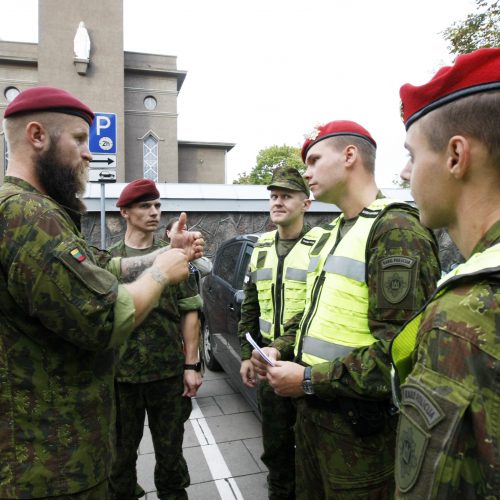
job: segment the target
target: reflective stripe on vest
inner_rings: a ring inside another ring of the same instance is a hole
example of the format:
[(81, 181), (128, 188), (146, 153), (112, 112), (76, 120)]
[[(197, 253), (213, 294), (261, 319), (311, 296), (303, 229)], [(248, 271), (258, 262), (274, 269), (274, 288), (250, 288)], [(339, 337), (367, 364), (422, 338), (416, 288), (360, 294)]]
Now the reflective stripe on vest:
[[(370, 331), (368, 320), (368, 287), (366, 283), (366, 251), (367, 241), (374, 223), (387, 206), (397, 203), (402, 207), (410, 207), (397, 200), (383, 198), (376, 200), (366, 209), (361, 212), (354, 224), (337, 245), (332, 254), (330, 254), (336, 242), (343, 215), (336, 219), (328, 241), (319, 253), (311, 258), (308, 269), (306, 308), (297, 333), (295, 353), (304, 363), (311, 366), (334, 359), (335, 352), (349, 352), (355, 348), (368, 346), (377, 341)], [(334, 346), (328, 350), (327, 345)]]
[(303, 350), (316, 357), (325, 359), (330, 361), (340, 357), (345, 356), (355, 349), (353, 347), (335, 344), (311, 337), (305, 336), (303, 344)]
[(393, 382), (393, 396), (395, 401), (399, 401), (399, 387), (406, 379), (413, 367), (412, 360), (412, 355), (415, 349), (417, 336), (422, 319), (426, 309), (430, 304), (444, 294), (451, 285), (468, 277), (486, 275), (500, 272), (500, 242), (482, 252), (476, 253), (467, 261), (459, 265), (451, 271), (439, 281), (437, 288), (432, 296), (418, 313), (406, 323), (400, 332), (391, 343), (390, 352), (396, 371), (392, 376), (397, 378)]

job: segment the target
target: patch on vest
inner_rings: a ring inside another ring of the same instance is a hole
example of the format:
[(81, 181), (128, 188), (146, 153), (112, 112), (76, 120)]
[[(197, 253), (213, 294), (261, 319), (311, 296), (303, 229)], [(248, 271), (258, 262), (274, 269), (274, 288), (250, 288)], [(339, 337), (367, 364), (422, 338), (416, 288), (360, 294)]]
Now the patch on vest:
[(401, 388), (402, 399), (404, 404), (412, 406), (418, 410), (429, 430), (442, 420), (444, 417), (444, 413), (431, 397), (427, 396), (419, 387), (406, 384)]
[(309, 246), (313, 246), (315, 244), (316, 240), (306, 239), (308, 238), (303, 237), (301, 241), (302, 244)]
[(414, 486), (418, 478), (425, 454), (429, 439), (429, 436), (406, 416), (402, 413), (400, 420), (397, 443), (395, 472), (397, 485), (401, 492), (407, 492)]
[[(417, 259), (401, 256), (392, 256), (380, 260), (378, 272), (379, 274), (379, 299), (381, 307), (389, 307), (397, 304), (409, 309), (413, 309), (413, 299), (411, 296), (405, 301), (414, 284), (417, 267), (415, 264)], [(402, 304), (403, 300), (406, 303)]]

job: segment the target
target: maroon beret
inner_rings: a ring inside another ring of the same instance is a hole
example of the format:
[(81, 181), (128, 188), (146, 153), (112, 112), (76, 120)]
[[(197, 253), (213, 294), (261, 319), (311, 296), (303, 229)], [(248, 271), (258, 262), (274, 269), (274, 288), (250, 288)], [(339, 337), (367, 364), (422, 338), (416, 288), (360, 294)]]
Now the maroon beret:
[(94, 114), (92, 110), (78, 99), (68, 92), (58, 88), (46, 86), (39, 86), (27, 89), (21, 92), (7, 107), (4, 114), (4, 118), (24, 113), (29, 113), (43, 111), (56, 112), (78, 116), (84, 119), (90, 126), (94, 119)]
[(340, 136), (353, 136), (361, 138), (369, 142), (376, 148), (376, 142), (367, 130), (356, 122), (345, 120), (331, 121), (325, 125), (317, 126), (311, 133), (307, 135), (301, 152), (303, 162), (305, 163), (306, 156), (309, 149), (315, 144), (320, 141), (331, 137)]
[(420, 86), (414, 86), (410, 84), (403, 85), (400, 90), (402, 119), (407, 129), (416, 121), (429, 112), (435, 109), (458, 99), (477, 93), (496, 89), (500, 89), (500, 48), (483, 48), (467, 54), (459, 55), (452, 66), (442, 67), (429, 82)]
[(155, 182), (149, 179), (138, 179), (131, 182), (125, 187), (116, 203), (116, 207), (127, 207), (134, 203), (141, 201), (148, 201), (160, 198), (160, 194), (156, 186)]

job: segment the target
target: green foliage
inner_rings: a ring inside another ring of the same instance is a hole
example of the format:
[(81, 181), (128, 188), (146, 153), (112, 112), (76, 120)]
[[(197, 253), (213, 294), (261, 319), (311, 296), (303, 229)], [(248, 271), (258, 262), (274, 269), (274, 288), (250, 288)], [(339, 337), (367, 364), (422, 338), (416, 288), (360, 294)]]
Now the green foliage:
[(400, 174), (394, 174), (392, 181), (392, 185), (393, 184), (399, 188), (409, 189), (410, 185), (409, 181), (404, 180), (398, 175)]
[(444, 38), (451, 44), (448, 48), (451, 54), (459, 54), (468, 53), (480, 48), (495, 47), (500, 47), (500, 0), (476, 0), (477, 13), (469, 14), (465, 20), (455, 22), (443, 32)]
[(232, 183), (237, 184), (257, 184), (266, 185), (271, 182), (273, 172), (276, 167), (284, 165), (294, 167), (302, 173), (305, 171), (305, 166), (301, 159), (300, 148), (284, 145), (280, 146), (275, 145), (260, 150), (256, 158), (256, 166), (248, 173), (239, 174), (239, 177)]

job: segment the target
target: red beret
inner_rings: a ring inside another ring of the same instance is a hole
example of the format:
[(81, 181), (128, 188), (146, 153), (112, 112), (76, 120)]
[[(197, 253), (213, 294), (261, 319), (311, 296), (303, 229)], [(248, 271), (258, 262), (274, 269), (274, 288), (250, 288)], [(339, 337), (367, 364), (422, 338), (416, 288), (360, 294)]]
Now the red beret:
[(56, 112), (78, 116), (84, 119), (90, 126), (94, 119), (94, 113), (90, 108), (68, 92), (59, 88), (44, 86), (40, 86), (27, 89), (20, 93), (7, 107), (4, 114), (5, 118), (19, 114), (45, 111)]
[(367, 130), (356, 122), (344, 120), (340, 120), (330, 122), (325, 125), (317, 126), (311, 133), (307, 135), (301, 152), (303, 162), (305, 163), (306, 156), (309, 149), (318, 142), (325, 139), (336, 136), (354, 136), (366, 140), (376, 148), (376, 142)]
[(402, 119), (407, 129), (416, 121), (432, 110), (461, 98), (477, 93), (496, 89), (500, 89), (500, 48), (483, 48), (467, 54), (459, 55), (453, 65), (441, 68), (429, 82), (420, 86), (414, 86), (410, 84), (403, 85), (400, 90)]
[(156, 186), (155, 182), (149, 179), (138, 179), (131, 182), (125, 187), (116, 203), (116, 207), (127, 207), (134, 203), (141, 201), (148, 201), (160, 198), (160, 194)]

